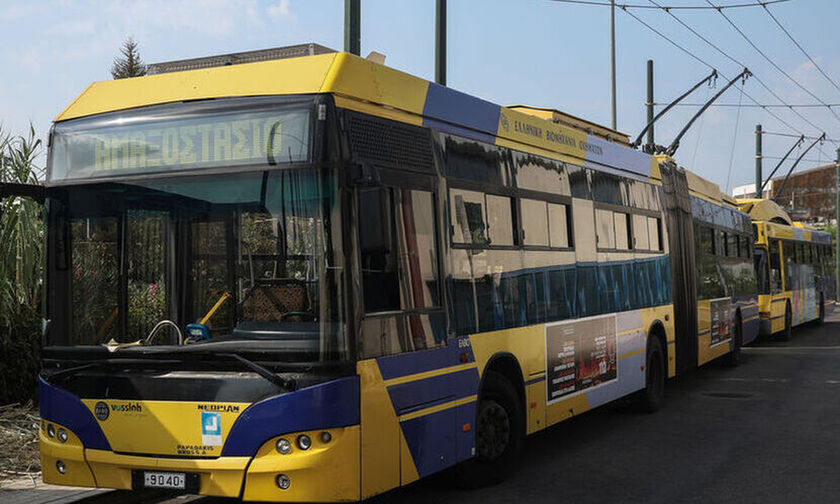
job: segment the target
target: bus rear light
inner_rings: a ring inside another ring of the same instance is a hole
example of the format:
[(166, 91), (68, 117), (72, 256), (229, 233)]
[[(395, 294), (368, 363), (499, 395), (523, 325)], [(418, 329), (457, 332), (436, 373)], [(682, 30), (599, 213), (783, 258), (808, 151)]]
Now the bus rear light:
[(282, 490), (287, 490), (290, 486), (290, 481), (289, 477), (283, 474), (278, 474), (275, 480), (277, 486)]

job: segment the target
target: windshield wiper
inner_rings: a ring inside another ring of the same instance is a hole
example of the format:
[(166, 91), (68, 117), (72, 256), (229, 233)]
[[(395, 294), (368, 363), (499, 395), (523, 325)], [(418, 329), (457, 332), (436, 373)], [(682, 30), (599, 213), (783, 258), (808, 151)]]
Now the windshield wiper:
[(247, 359), (235, 353), (220, 353), (219, 356), (231, 357), (238, 361), (262, 377), (276, 385), (287, 390), (292, 391), (296, 390), (297, 386), (296, 380), (292, 378), (285, 378), (280, 376), (263, 366)]

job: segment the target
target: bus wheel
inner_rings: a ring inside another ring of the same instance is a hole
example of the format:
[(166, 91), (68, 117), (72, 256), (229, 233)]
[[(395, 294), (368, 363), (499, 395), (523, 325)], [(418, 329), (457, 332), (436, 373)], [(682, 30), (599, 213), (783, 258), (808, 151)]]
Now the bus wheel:
[(659, 338), (655, 336), (649, 336), (648, 341), (646, 355), (645, 378), (645, 388), (637, 392), (636, 400), (640, 410), (644, 412), (651, 413), (660, 409), (664, 401), (664, 393), (666, 377), (665, 361), (664, 354)]
[(457, 467), (456, 471), (457, 485), (464, 487), (473, 488), (497, 483), (503, 480), (515, 468), (516, 458), (524, 443), (525, 426), (521, 402), (514, 386), (502, 375), (493, 371), (487, 371), (485, 376), (476, 416), (475, 435), (475, 456)]
[(735, 330), (733, 348), (729, 354), (727, 354), (725, 362), (729, 366), (734, 367), (739, 365), (741, 358), (741, 349), (743, 342), (742, 321), (740, 312), (737, 312), (735, 320)]
[(792, 333), (792, 313), (790, 303), (788, 300), (785, 308), (784, 329), (780, 335), (780, 339), (783, 341), (790, 341)]

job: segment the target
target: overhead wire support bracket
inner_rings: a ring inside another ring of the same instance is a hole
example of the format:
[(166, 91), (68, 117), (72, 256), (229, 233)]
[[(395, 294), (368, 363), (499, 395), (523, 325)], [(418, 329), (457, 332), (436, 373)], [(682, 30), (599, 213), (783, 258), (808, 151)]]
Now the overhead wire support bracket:
[(755, 197), (760, 199), (766, 186), (776, 172), (788, 157), (793, 151), (795, 149), (803, 143), (805, 139), (805, 135), (801, 135), (789, 150), (780, 160), (767, 178), (765, 179)]
[(741, 73), (731, 80), (719, 91), (705, 103), (703, 107), (694, 115), (680, 132), (670, 145), (664, 152), (669, 156), (673, 156), (673, 155), (679, 147), (681, 139), (699, 116), (729, 88), (739, 80), (742, 80), (742, 87), (746, 79), (752, 75), (748, 68), (745, 68)]
[[(641, 144), (643, 136), (654, 124), (657, 120), (693, 92), (705, 83), (709, 82), (712, 86), (712, 82), (717, 80), (718, 75), (717, 70), (713, 69), (711, 73), (692, 87), (686, 92), (674, 100), (658, 113), (653, 118), (643, 129), (631, 146), (637, 148)], [(654, 152), (657, 146), (650, 144), (643, 145), (643, 151), (650, 153)]]
[(773, 196), (772, 200), (776, 202), (778, 198), (782, 195), (786, 183), (792, 173), (794, 169), (806, 154), (818, 143), (824, 140), (827, 134), (823, 133), (820, 137), (815, 140), (810, 146), (803, 151), (791, 167), (782, 182), (778, 192)]

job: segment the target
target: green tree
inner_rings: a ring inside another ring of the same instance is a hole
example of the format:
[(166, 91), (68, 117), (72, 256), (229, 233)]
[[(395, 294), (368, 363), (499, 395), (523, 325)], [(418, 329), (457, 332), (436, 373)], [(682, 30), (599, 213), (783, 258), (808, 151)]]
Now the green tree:
[(137, 42), (132, 37), (128, 37), (124, 42), (120, 50), (121, 56), (114, 59), (111, 69), (111, 74), (114, 79), (118, 79), (143, 76), (146, 75), (147, 67), (142, 61), (140, 56)]

